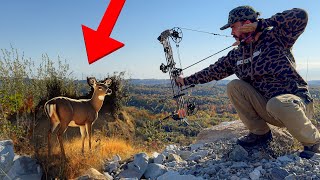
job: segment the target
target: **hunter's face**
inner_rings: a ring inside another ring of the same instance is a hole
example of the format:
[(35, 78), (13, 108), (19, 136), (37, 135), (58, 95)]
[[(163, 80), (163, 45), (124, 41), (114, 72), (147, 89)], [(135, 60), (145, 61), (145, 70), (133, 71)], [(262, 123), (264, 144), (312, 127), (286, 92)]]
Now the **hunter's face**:
[(239, 29), (244, 23), (239, 21), (237, 22), (236, 22), (230, 25), (231, 30), (232, 28), (231, 35), (237, 40), (235, 41), (240, 41), (245, 38), (246, 38), (246, 34), (239, 31)]

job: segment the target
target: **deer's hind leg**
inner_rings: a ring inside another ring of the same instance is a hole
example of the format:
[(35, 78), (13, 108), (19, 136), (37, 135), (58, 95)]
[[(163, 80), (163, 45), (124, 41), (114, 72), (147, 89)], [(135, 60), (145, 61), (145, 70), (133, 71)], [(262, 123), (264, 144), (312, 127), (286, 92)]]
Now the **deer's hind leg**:
[(51, 137), (51, 131), (49, 128), (47, 136), (47, 144), (48, 142), (47, 146), (48, 150), (47, 148), (47, 157), (48, 159), (51, 155), (51, 143), (50, 145)]
[(60, 124), (60, 120), (59, 119), (56, 112), (56, 104), (47, 104), (45, 108), (46, 108), (47, 114), (49, 117), (49, 128), (47, 138), (48, 140), (47, 144), (48, 142), (48, 157), (51, 156), (51, 134), (54, 133), (54, 132), (59, 124)]
[(65, 160), (66, 158), (63, 142), (63, 135), (67, 129), (69, 124), (72, 120), (73, 116), (73, 109), (70, 103), (68, 102), (64, 103), (60, 103), (55, 114), (57, 118), (60, 122), (60, 126), (57, 133), (57, 137), (59, 142), (60, 147), (62, 156), (63, 156)]
[(63, 135), (66, 130), (68, 126), (66, 125), (61, 124), (61, 125), (57, 133), (57, 138), (60, 146), (61, 154), (62, 155), (65, 160), (66, 158), (65, 152), (64, 150), (63, 139)]

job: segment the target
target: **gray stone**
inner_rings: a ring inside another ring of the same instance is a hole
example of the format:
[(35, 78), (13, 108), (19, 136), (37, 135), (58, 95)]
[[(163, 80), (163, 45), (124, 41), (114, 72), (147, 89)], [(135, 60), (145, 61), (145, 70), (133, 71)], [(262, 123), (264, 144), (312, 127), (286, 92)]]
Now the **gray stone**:
[(184, 160), (187, 160), (190, 156), (192, 153), (193, 152), (187, 151), (179, 151), (178, 153), (180, 157)]
[(181, 175), (177, 172), (173, 171), (169, 171), (164, 174), (158, 177), (157, 180), (202, 180), (204, 179), (200, 177), (196, 177), (192, 175)]
[(158, 164), (162, 164), (166, 159), (166, 156), (162, 154), (160, 154), (154, 159), (154, 163)]
[(197, 144), (192, 144), (190, 145), (191, 151), (194, 151), (199, 149), (205, 146), (204, 145), (203, 143), (199, 143)]
[(141, 173), (136, 171), (132, 169), (127, 169), (123, 171), (118, 175), (118, 178), (125, 179), (123, 178), (128, 178), (141, 179), (137, 177), (142, 176)]
[(134, 159), (133, 163), (137, 166), (139, 167), (140, 171), (145, 171), (147, 167), (148, 163), (148, 159), (149, 159), (148, 155), (145, 153), (141, 153), (134, 155)]
[(288, 180), (296, 180), (296, 175), (295, 174), (291, 174), (287, 176), (283, 179)]
[(149, 159), (147, 154), (145, 153), (141, 153), (134, 155), (134, 159), (133, 162), (128, 163), (128, 169), (125, 170), (120, 173), (119, 176), (121, 178), (136, 178), (140, 179), (146, 170), (148, 165), (148, 161)]
[(105, 171), (106, 171), (110, 173), (116, 171), (119, 167), (120, 166), (119, 162), (109, 162), (106, 164)]
[(240, 136), (247, 134), (248, 132), (247, 128), (244, 125), (239, 119), (238, 121), (234, 121), (226, 123), (221, 123), (218, 125), (203, 129), (197, 136), (196, 144), (197, 143), (203, 143), (216, 142), (222, 140), (231, 139), (235, 139)]
[(249, 175), (249, 176), (251, 179), (252, 180), (259, 180), (259, 179), (261, 175), (260, 171), (256, 169), (252, 171)]
[(281, 156), (277, 158), (278, 161), (283, 162), (290, 162), (294, 161), (287, 156)]
[(231, 176), (230, 180), (240, 180), (240, 178), (234, 175), (232, 176)]
[(263, 152), (259, 151), (255, 152), (252, 154), (252, 156), (253, 158), (260, 159), (263, 157)]
[(165, 164), (165, 165), (169, 167), (173, 167), (177, 166), (178, 162), (177, 164), (177, 161), (172, 161)]
[(168, 157), (167, 162), (171, 162), (174, 161), (178, 162), (182, 161), (182, 159), (179, 155), (171, 153), (168, 155)]
[(238, 169), (245, 168), (249, 167), (247, 163), (243, 162), (236, 162), (232, 164), (231, 167), (232, 168)]
[(200, 151), (193, 153), (192, 153), (188, 159), (191, 160), (198, 160), (203, 158), (207, 156), (208, 156), (208, 152), (210, 151), (207, 150), (200, 150)]
[(275, 169), (274, 167), (271, 171), (271, 175), (272, 179), (277, 180), (284, 179), (285, 177), (289, 175), (288, 171), (284, 169), (277, 167)]
[(153, 180), (154, 179), (155, 179), (160, 176), (166, 172), (167, 172), (167, 171), (166, 167), (160, 164), (151, 163), (150, 165), (149, 163), (146, 172), (145, 170), (144, 177), (148, 179), (149, 178)]
[(11, 179), (22, 179), (21, 177), (25, 178), (26, 179), (38, 177), (35, 179), (41, 179), (42, 175), (42, 171), (39, 164), (36, 163), (36, 160), (26, 156), (16, 156), (18, 157), (14, 160), (14, 164), (11, 167), (7, 174), (7, 175), (4, 179), (4, 180)]
[(234, 149), (229, 153), (229, 157), (231, 160), (238, 161), (243, 161), (247, 159), (248, 157), (248, 153), (242, 146), (238, 145), (236, 145)]
[[(4, 172), (8, 172), (10, 168), (13, 164), (14, 157), (13, 142), (10, 140), (3, 140), (5, 141), (0, 141), (0, 167)], [(1, 179), (1, 174), (0, 177)]]
[(157, 158), (160, 154), (157, 152), (153, 152), (151, 158)]
[(315, 153), (311, 159), (313, 160), (317, 160), (320, 161), (320, 153)]

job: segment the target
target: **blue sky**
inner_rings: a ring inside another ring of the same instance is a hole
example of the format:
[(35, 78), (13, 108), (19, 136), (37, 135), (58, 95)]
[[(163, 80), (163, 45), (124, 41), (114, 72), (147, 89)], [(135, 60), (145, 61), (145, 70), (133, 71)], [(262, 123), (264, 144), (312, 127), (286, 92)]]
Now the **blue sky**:
[[(279, 12), (296, 7), (304, 8), (309, 13), (309, 22), (305, 32), (298, 40), (293, 49), (299, 71), (304, 78), (307, 74), (306, 70), (308, 61), (308, 80), (320, 79), (320, 60), (319, 55), (320, 49), (318, 45), (320, 38), (319, 32), (320, 26), (320, 18), (319, 13), (320, 1), (282, 0), (257, 1), (247, 0), (226, 0), (222, 1), (208, 0), (152, 0), (127, 0), (110, 37), (126, 44), (123, 48), (92, 64), (88, 65), (81, 25), (82, 24), (96, 30), (110, 0), (57, 0), (53, 1), (33, 0), (2, 0), (0, 8), (0, 49), (10, 49), (11, 45), (35, 61), (40, 63), (42, 54), (47, 53), (51, 59), (55, 59), (59, 56), (67, 61), (76, 78), (80, 78), (93, 75), (101, 78), (106, 74), (111, 74), (115, 71), (127, 71), (127, 77), (136, 78), (168, 78), (167, 74), (162, 73), (159, 69), (160, 64), (165, 61), (162, 45), (156, 39), (162, 31), (175, 27), (182, 27), (229, 35), (230, 29), (220, 32), (219, 28), (227, 22), (228, 12), (239, 5), (250, 5), (261, 12), (261, 18), (267, 18)], [(182, 66), (185, 67), (230, 45), (234, 42), (233, 38), (220, 37), (183, 30), (184, 36), (180, 45), (180, 51)], [(213, 63), (221, 56), (228, 52), (224, 52), (185, 71), (185, 77), (204, 68)]]

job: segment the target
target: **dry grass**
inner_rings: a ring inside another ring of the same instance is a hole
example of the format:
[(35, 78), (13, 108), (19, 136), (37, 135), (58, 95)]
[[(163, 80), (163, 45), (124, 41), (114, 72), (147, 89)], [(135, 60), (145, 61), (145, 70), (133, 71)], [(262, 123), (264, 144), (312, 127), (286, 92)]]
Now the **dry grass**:
[(116, 138), (110, 138), (98, 136), (94, 136), (92, 139), (92, 149), (90, 153), (88, 146), (88, 141), (86, 138), (85, 145), (85, 152), (83, 155), (81, 152), (81, 138), (76, 138), (70, 141), (64, 141), (64, 145), (67, 158), (67, 161), (62, 160), (60, 156), (60, 149), (58, 143), (52, 143), (52, 153), (51, 157), (47, 158), (47, 149), (43, 148), (39, 153), (39, 159), (45, 172), (46, 179), (58, 178), (61, 179), (70, 179), (75, 178), (81, 175), (90, 168), (94, 168), (101, 172), (103, 170), (103, 166), (106, 160), (110, 160), (114, 155), (118, 154), (122, 159), (126, 159), (139, 152), (144, 151), (143, 149), (139, 148), (133, 147), (130, 142)]

